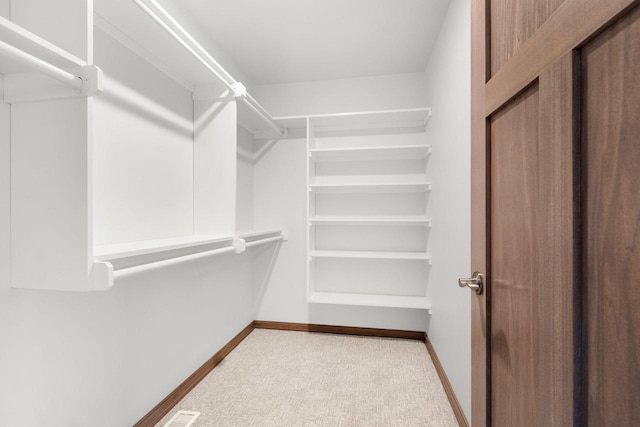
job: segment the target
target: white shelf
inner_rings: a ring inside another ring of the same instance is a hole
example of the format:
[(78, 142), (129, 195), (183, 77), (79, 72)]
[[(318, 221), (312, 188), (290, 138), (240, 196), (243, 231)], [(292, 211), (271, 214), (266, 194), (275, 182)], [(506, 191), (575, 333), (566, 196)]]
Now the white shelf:
[(127, 243), (98, 246), (94, 247), (94, 261), (107, 261), (169, 251), (179, 249), (190, 248), (224, 242), (232, 242), (235, 236), (192, 235), (179, 237), (163, 239), (132, 242)]
[(317, 193), (402, 193), (425, 192), (430, 191), (432, 187), (430, 183), (412, 182), (399, 182), (395, 183), (369, 183), (347, 184), (310, 184), (310, 191)]
[(345, 216), (327, 216), (325, 217), (316, 217), (310, 218), (310, 223), (316, 225), (375, 225), (404, 226), (420, 226), (431, 227), (432, 221), (425, 217), (415, 216), (417, 217), (367, 217)]
[(347, 161), (397, 160), (414, 159), (422, 159), (427, 157), (431, 151), (431, 145), (423, 145), (384, 146), (372, 147), (347, 147), (339, 148), (309, 149), (310, 155), (312, 161), (319, 162)]
[(325, 292), (313, 292), (308, 299), (308, 303), (324, 304), (362, 306), (377, 307), (403, 308), (416, 309), (431, 310), (431, 305), (426, 297), (416, 296), (380, 295), (370, 294), (333, 293)]
[[(70, 68), (83, 66), (87, 65), (86, 62), (42, 38), (36, 35), (5, 18), (0, 16), (0, 40), (50, 64), (60, 68)], [(31, 67), (4, 57), (0, 55), (0, 74), (7, 74), (34, 71)]]
[(346, 258), (369, 259), (409, 260), (419, 260), (431, 262), (431, 258), (427, 253), (417, 252), (393, 252), (371, 251), (344, 251), (322, 250), (314, 250), (309, 253), (310, 258)]
[(237, 231), (237, 237), (243, 239), (255, 239), (265, 237), (270, 237), (274, 234), (282, 234), (282, 229), (267, 229), (265, 230), (247, 230)]

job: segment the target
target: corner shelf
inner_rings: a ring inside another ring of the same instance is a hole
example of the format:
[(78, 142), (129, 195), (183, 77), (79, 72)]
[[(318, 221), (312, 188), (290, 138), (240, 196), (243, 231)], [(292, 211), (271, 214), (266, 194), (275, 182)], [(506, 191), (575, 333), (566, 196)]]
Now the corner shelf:
[(412, 182), (398, 182), (396, 183), (372, 183), (342, 184), (310, 184), (309, 188), (311, 192), (316, 193), (402, 193), (427, 192), (431, 190), (432, 186), (430, 183)]
[[(0, 40), (20, 50), (59, 68), (68, 68), (85, 66), (87, 63), (61, 48), (29, 31), (7, 19), (0, 16)], [(32, 68), (21, 63), (5, 58), (0, 55), (3, 59), (0, 62), (0, 74), (7, 74), (33, 71)]]
[(370, 259), (406, 260), (419, 260), (431, 263), (431, 258), (427, 253), (419, 252), (393, 252), (371, 251), (345, 251), (323, 250), (314, 250), (309, 252), (309, 256), (312, 258), (347, 258)]
[(379, 225), (398, 226), (418, 226), (431, 227), (432, 221), (425, 217), (404, 217), (400, 216), (390, 217), (368, 217), (346, 216), (321, 216), (309, 218), (309, 222), (313, 225), (368, 225), (375, 226)]
[(327, 148), (310, 149), (309, 154), (312, 161), (317, 162), (350, 161), (400, 160), (419, 159), (426, 158), (431, 152), (431, 145), (426, 144), (422, 145), (383, 146), (371, 147)]
[(321, 304), (344, 305), (359, 306), (399, 308), (418, 309), (431, 311), (431, 305), (426, 297), (418, 296), (379, 295), (373, 294), (338, 293), (323, 292), (313, 292), (308, 298), (308, 303)]

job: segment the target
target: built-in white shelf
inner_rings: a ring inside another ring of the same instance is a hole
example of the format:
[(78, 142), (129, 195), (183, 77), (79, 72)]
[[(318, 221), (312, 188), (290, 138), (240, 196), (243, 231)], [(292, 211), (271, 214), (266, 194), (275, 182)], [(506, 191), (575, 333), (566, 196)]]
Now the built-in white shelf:
[[(7, 19), (0, 16), (0, 41), (4, 42), (24, 52), (59, 68), (70, 68), (83, 66), (87, 63), (61, 48), (29, 31)], [(15, 61), (0, 55), (0, 74), (16, 73), (33, 71), (33, 68), (20, 62)]]
[(313, 292), (308, 299), (308, 303), (324, 304), (362, 306), (377, 307), (403, 308), (416, 309), (431, 310), (431, 305), (426, 297), (418, 296), (379, 295), (373, 294), (335, 293), (331, 292)]
[(427, 192), (431, 190), (432, 186), (430, 183), (416, 182), (396, 182), (392, 183), (364, 183), (350, 184), (346, 183), (342, 184), (310, 184), (310, 190), (315, 193), (402, 193)]
[(431, 109), (427, 107), (420, 108), (374, 111), (354, 112), (301, 116), (291, 116), (275, 117), (274, 119), (287, 128), (292, 129), (305, 127), (307, 118), (313, 123), (315, 131), (319, 133), (345, 130), (349, 131), (360, 130), (404, 128), (420, 128), (424, 129), (431, 115)]
[(247, 230), (237, 231), (236, 237), (242, 239), (254, 239), (270, 237), (277, 234), (282, 234), (282, 229), (267, 229), (263, 230)]
[(399, 216), (391, 217), (384, 217), (380, 216), (376, 217), (339, 216), (320, 216), (316, 217), (310, 218), (310, 223), (314, 225), (367, 225), (376, 226), (380, 225), (399, 226), (420, 226), (431, 227), (432, 221), (425, 217), (416, 216), (414, 217), (403, 217)]
[(347, 258), (370, 259), (408, 260), (421, 260), (431, 262), (431, 258), (427, 253), (419, 252), (396, 252), (374, 251), (347, 251), (325, 250), (314, 250), (309, 252), (309, 256), (312, 258)]
[(229, 242), (233, 241), (235, 236), (231, 235), (218, 236), (210, 235), (191, 235), (164, 239), (150, 240), (98, 246), (94, 247), (94, 261), (110, 261), (114, 260), (164, 252), (180, 249), (191, 248), (225, 242)]
[(409, 145), (365, 147), (318, 148), (309, 150), (311, 160), (317, 162), (350, 161), (396, 160), (417, 159), (422, 159), (427, 157), (431, 151), (431, 145), (426, 144), (422, 145)]

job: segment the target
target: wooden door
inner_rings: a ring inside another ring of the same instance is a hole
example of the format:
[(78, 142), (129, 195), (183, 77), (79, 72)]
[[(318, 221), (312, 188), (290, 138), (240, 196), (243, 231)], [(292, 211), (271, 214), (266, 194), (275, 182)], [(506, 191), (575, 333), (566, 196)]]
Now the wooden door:
[(481, 295), (472, 294), (472, 426), (640, 426), (640, 5), (634, 0), (472, 0), (472, 270), (484, 273), (485, 289)]

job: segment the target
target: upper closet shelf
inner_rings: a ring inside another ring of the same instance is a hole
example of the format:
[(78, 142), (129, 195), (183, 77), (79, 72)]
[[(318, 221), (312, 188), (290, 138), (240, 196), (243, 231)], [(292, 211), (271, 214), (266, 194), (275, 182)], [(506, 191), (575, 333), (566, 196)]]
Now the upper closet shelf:
[(235, 236), (191, 235), (164, 239), (140, 241), (127, 243), (98, 246), (94, 247), (94, 260), (99, 261), (107, 261), (157, 253), (181, 249), (193, 248), (220, 243), (233, 241)]
[[(0, 41), (24, 53), (47, 63), (55, 67), (62, 69), (85, 66), (86, 62), (42, 38), (32, 33), (9, 20), (0, 16)], [(19, 72), (34, 71), (33, 67), (22, 62), (10, 58), (6, 53), (1, 53), (0, 74), (21, 73)]]
[(424, 144), (424, 145), (381, 146), (375, 147), (352, 147), (330, 148), (310, 149), (309, 152), (312, 161), (319, 162), (348, 161), (396, 160), (415, 159), (422, 159), (427, 157), (431, 151), (431, 145)]
[(155, 0), (116, 0), (97, 2), (95, 8), (95, 25), (122, 43), (189, 90), (195, 92), (198, 87), (206, 88), (194, 94), (194, 99), (229, 98), (235, 98), (260, 121), (256, 125), (251, 124), (253, 132), (264, 131), (270, 132), (276, 137), (286, 136), (287, 132), (247, 91), (245, 86), (239, 82), (215, 60), (213, 56), (170, 14)]
[(307, 118), (312, 125), (315, 133), (330, 132), (368, 130), (377, 130), (407, 128), (413, 129), (417, 128), (424, 130), (431, 116), (431, 108), (425, 107), (420, 108), (356, 112), (317, 115), (299, 116), (275, 117), (275, 120), (290, 129), (295, 129), (305, 127)]
[(431, 184), (418, 182), (398, 182), (394, 183), (369, 183), (347, 184), (310, 184), (310, 191), (317, 193), (402, 193), (423, 192), (427, 192), (431, 190)]

